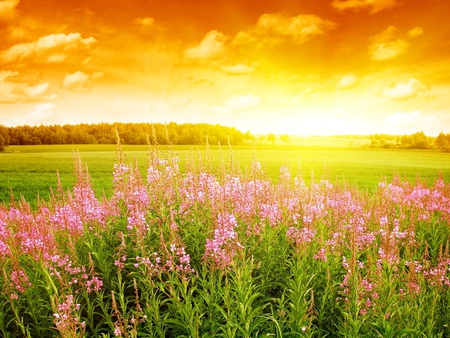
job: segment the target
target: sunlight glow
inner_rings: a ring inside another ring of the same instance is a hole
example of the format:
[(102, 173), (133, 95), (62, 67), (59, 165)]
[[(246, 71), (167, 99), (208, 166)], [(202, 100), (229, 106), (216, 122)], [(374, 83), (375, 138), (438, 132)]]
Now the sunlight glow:
[(199, 2), (175, 0), (169, 8), (162, 2), (127, 5), (123, 3), (58, 1), (52, 0), (46, 2), (10, 0), (0, 2), (0, 31), (4, 38), (0, 43), (0, 123), (7, 126), (24, 125), (113, 122), (201, 122), (234, 126), (244, 131), (326, 135), (331, 134), (408, 133), (422, 130), (431, 136), (450, 131), (450, 89), (449, 38), (450, 29), (446, 13), (450, 12), (450, 2), (425, 0), (418, 8), (413, 2), (393, 0), (330, 0), (294, 3), (284, 0), (273, 3), (234, 0), (230, 2), (221, 0), (209, 5)]

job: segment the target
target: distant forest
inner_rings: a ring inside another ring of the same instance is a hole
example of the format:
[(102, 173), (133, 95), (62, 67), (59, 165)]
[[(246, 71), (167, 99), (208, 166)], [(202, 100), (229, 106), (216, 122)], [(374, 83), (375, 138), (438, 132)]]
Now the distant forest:
[(0, 148), (10, 145), (45, 145), (68, 144), (117, 144), (117, 130), (123, 144), (144, 145), (148, 143), (155, 144), (173, 144), (192, 145), (205, 144), (207, 139), (210, 144), (223, 144), (240, 145), (255, 139), (251, 132), (244, 133), (233, 127), (207, 124), (179, 124), (172, 122), (167, 124), (155, 123), (106, 123), (92, 124), (37, 126), (27, 126), (7, 127), (0, 125)]
[(428, 137), (422, 131), (409, 135), (399, 135), (377, 134), (370, 135), (371, 143), (368, 147), (379, 148), (395, 148), (418, 149), (441, 149), (447, 152), (450, 152), (450, 133), (445, 134), (441, 132), (437, 137)]
[[(0, 152), (8, 145), (46, 145), (69, 144), (116, 144), (118, 131), (122, 144), (139, 145), (144, 145), (148, 143), (164, 145), (170, 144), (181, 145), (199, 145), (208, 143), (215, 146), (219, 143), (223, 145), (262, 144), (291, 144), (292, 139), (288, 134), (276, 135), (272, 133), (265, 135), (253, 135), (248, 131), (244, 133), (232, 127), (202, 123), (196, 124), (191, 123), (179, 124), (172, 122), (167, 124), (157, 123), (108, 123), (90, 124), (38, 126), (27, 126), (7, 127), (0, 124)], [(367, 136), (361, 135), (337, 135), (333, 138), (370, 139), (369, 147), (374, 148), (432, 149), (439, 149), (450, 152), (450, 133), (440, 133), (438, 137), (427, 137), (422, 131), (409, 135), (372, 134)]]

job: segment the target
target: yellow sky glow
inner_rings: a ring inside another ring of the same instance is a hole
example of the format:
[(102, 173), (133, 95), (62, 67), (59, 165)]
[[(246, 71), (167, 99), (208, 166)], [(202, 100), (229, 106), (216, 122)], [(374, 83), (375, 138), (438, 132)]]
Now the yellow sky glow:
[(286, 133), (302, 135), (365, 134), (376, 133), (405, 134), (423, 130), (428, 136), (450, 131), (450, 0), (281, 0), (277, 1), (235, 0), (202, 1), (168, 0), (134, 1), (112, 0), (104, 1), (0, 0), (0, 123), (7, 126), (51, 124), (115, 122), (138, 122), (217, 123), (256, 133)]

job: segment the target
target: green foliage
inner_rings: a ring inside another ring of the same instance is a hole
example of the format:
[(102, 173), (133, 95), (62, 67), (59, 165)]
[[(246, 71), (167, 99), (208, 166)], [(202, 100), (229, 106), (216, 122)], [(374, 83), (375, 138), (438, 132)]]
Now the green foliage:
[(370, 135), (371, 141), (370, 147), (393, 148), (418, 149), (428, 149), (433, 147), (433, 143), (442, 148), (442, 143), (445, 138), (445, 134), (441, 133), (438, 138), (430, 137), (426, 136), (423, 131), (407, 135), (398, 135), (378, 134)]
[(287, 134), (282, 134), (284, 135), (280, 135), (280, 140), (283, 141), (286, 145), (290, 145), (291, 139), (290, 141), (290, 136)]
[(450, 133), (445, 134), (441, 132), (438, 136), (435, 141), (436, 146), (440, 147), (442, 149), (447, 152), (450, 152)]
[(5, 139), (1, 133), (0, 135), (0, 152), (3, 152), (5, 149)]
[(272, 133), (269, 133), (267, 136), (268, 143), (269, 142), (273, 144), (271, 145), (274, 145), (276, 140), (276, 136)]
[(235, 145), (243, 144), (245, 140), (249, 140), (253, 137), (249, 132), (245, 134), (233, 127), (214, 125), (204, 123), (196, 124), (189, 123), (181, 124), (172, 122), (168, 124), (154, 123), (116, 123), (110, 124), (106, 123), (92, 124), (37, 126), (29, 126), (5, 127), (0, 124), (0, 146), (4, 145), (47, 145), (70, 144), (117, 144), (116, 129), (120, 136), (122, 144), (146, 145), (149, 139), (154, 144), (183, 144), (194, 145), (205, 144), (207, 136), (211, 144), (225, 144), (229, 143)]

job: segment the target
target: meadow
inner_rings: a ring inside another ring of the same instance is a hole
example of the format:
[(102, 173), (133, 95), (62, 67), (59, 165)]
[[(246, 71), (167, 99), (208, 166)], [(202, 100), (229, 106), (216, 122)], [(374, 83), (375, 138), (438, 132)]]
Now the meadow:
[[(278, 179), (280, 167), (286, 164), (295, 175), (301, 175), (307, 183), (312, 177), (321, 178), (325, 177), (333, 182), (347, 183), (361, 190), (373, 191), (377, 186), (379, 181), (385, 178), (391, 180), (396, 174), (410, 182), (415, 182), (416, 178), (432, 182), (441, 173), (446, 181), (450, 181), (450, 155), (439, 151), (419, 150), (372, 149), (359, 147), (367, 144), (367, 140), (354, 140), (317, 137), (296, 138), (294, 146), (277, 145), (220, 147), (211, 145), (206, 152), (206, 146), (177, 146), (172, 149), (180, 159), (180, 170), (184, 171), (188, 163), (200, 163), (208, 158), (212, 167), (219, 168), (221, 163), (233, 163), (239, 167), (244, 175), (253, 160), (258, 160), (269, 178), (274, 181)], [(108, 197), (112, 195), (113, 184), (111, 178), (114, 164), (117, 160), (116, 145), (49, 145), (45, 146), (9, 146), (4, 153), (0, 153), (0, 202), (9, 203), (11, 188), (15, 199), (20, 199), (21, 194), (35, 208), (37, 203), (36, 196), (46, 199), (50, 196), (50, 187), (55, 190), (57, 181), (57, 172), (64, 188), (72, 189), (75, 181), (73, 164), (74, 160), (74, 152), (79, 152), (80, 159), (87, 165), (96, 196), (100, 197), (104, 192)], [(142, 174), (145, 174), (149, 152), (147, 146), (122, 145), (129, 164), (136, 159)], [(160, 152), (167, 152), (169, 148), (165, 146), (159, 146)]]
[[(62, 183), (54, 185), (53, 193), (33, 207), (23, 199), (0, 206), (0, 334), (4, 337), (371, 337), (450, 337), (450, 190), (447, 153), (327, 148), (264, 147), (252, 150), (239, 148), (205, 151), (187, 148), (145, 149), (125, 146), (111, 149), (87, 147), (74, 156), (64, 147), (57, 146), (50, 153), (46, 147), (2, 154), (2, 167), (12, 176), (18, 167), (28, 172), (22, 179), (47, 171), (57, 162)], [(108, 179), (111, 189), (105, 198), (97, 192)], [(73, 181), (62, 182), (67, 169)]]

